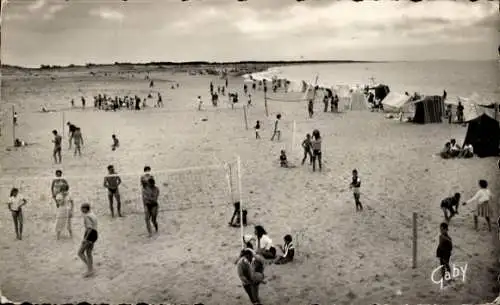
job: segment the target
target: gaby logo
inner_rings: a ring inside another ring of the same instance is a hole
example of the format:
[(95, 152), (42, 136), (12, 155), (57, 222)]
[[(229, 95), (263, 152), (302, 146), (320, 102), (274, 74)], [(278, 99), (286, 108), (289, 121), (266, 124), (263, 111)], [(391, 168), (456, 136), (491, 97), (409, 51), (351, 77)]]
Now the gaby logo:
[(434, 269), (431, 275), (431, 279), (434, 284), (439, 284), (441, 289), (445, 288), (444, 287), (444, 282), (459, 278), (465, 283), (467, 269), (468, 265), (467, 263), (463, 264), (456, 263), (454, 264), (450, 264), (450, 272), (446, 271), (443, 279), (442, 276), (442, 269), (445, 268), (443, 265), (439, 266), (438, 268)]

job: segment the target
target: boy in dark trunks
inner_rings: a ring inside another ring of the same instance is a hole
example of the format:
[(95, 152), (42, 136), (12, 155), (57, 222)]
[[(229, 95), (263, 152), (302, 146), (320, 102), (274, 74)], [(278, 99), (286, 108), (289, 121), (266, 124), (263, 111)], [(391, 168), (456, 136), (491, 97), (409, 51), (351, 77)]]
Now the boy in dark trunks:
[(93, 256), (92, 252), (94, 247), (94, 245), (98, 238), (97, 225), (97, 219), (95, 215), (91, 212), (90, 205), (84, 202), (81, 207), (81, 211), (83, 215), (85, 232), (81, 246), (78, 253), (79, 258), (84, 262), (87, 267), (87, 273), (84, 274), (84, 277), (90, 277), (94, 274), (93, 265)]
[(355, 198), (356, 211), (362, 211), (363, 207), (360, 201), (360, 192), (361, 180), (358, 176), (358, 172), (355, 168), (352, 172), (352, 181), (350, 185), (350, 187), (353, 192), (354, 200)]
[[(441, 208), (443, 211), (446, 222), (450, 222), (448, 221), (454, 216), (458, 214), (458, 208), (461, 196), (460, 193), (455, 193), (454, 196), (443, 199), (441, 203)], [(450, 212), (450, 215), (448, 215), (448, 212)]]
[(116, 174), (115, 170), (113, 165), (107, 166), (108, 174), (104, 179), (103, 186), (108, 189), (108, 197), (109, 207), (111, 212), (111, 216), (114, 218), (113, 198), (115, 198), (117, 203), (117, 211), (119, 217), (123, 217), (121, 211), (121, 202), (119, 190), (119, 187), (122, 182), (120, 176)]
[(155, 186), (155, 181), (153, 177), (151, 177), (147, 180), (147, 184), (142, 193), (145, 215), (145, 220), (148, 233), (150, 238), (152, 235), (151, 222), (155, 228), (156, 234), (158, 231), (158, 224), (157, 222), (158, 208), (159, 188)]
[(141, 176), (140, 181), (143, 190), (148, 184), (148, 180), (153, 177), (151, 174), (151, 167), (149, 166), (145, 166), (144, 169), (144, 174)]
[(53, 156), (55, 164), (63, 162), (62, 161), (61, 152), (62, 146), (61, 148), (62, 142), (62, 137), (59, 135), (58, 134), (57, 130), (53, 130), (52, 132), (54, 136), (54, 138), (52, 142), (54, 143)]
[(312, 118), (314, 113), (314, 106), (312, 98), (310, 101), (309, 99), (308, 105), (308, 109), (309, 117)]
[(81, 131), (81, 129), (77, 127), (74, 133), (73, 138), (75, 146), (74, 155), (75, 157), (78, 153), (79, 156), (81, 156), (81, 147), (84, 143), (83, 138)]

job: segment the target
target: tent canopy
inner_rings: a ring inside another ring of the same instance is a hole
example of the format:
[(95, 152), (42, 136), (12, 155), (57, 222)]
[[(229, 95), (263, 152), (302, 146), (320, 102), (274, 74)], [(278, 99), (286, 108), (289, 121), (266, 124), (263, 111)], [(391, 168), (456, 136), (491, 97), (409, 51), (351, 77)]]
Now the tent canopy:
[(465, 139), (463, 144), (471, 144), (473, 147), (474, 153), (480, 157), (498, 156), (499, 152), (500, 138), (500, 126), (498, 121), (486, 114), (483, 114), (468, 122), (468, 127)]
[(383, 106), (386, 107), (394, 109), (400, 109), (410, 104), (411, 104), (410, 99), (411, 97), (404, 94), (399, 93), (395, 92), (389, 92), (389, 93), (382, 102)]

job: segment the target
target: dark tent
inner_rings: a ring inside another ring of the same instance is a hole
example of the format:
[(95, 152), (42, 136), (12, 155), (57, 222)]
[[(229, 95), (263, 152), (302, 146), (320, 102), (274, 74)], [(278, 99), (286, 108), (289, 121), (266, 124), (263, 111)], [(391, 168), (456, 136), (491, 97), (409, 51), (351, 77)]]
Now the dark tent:
[(484, 157), (497, 156), (499, 155), (500, 135), (500, 127), (499, 122), (486, 114), (482, 114), (482, 115), (472, 120), (468, 121), (468, 127), (466, 136), (463, 144), (472, 144), (474, 152), (477, 156), (482, 158)]
[(434, 123), (438, 123), (442, 122), (443, 111), (444, 107), (444, 102), (442, 96), (429, 96), (419, 101), (415, 102), (415, 113), (412, 122), (420, 124)]
[(375, 91), (375, 98), (381, 101), (385, 99), (385, 97), (389, 94), (390, 90), (388, 86), (386, 85), (381, 84), (375, 87), (369, 88)]

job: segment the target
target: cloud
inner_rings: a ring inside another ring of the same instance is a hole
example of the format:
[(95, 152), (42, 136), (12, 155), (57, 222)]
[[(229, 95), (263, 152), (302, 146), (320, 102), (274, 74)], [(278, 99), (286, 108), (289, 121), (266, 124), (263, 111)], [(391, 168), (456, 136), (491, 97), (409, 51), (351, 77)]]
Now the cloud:
[(94, 9), (90, 11), (90, 15), (93, 16), (98, 17), (105, 20), (114, 21), (119, 21), (123, 20), (125, 16), (120, 12), (107, 8), (102, 7), (98, 9)]
[(50, 6), (44, 14), (43, 17), (44, 20), (49, 20), (54, 18), (57, 13), (65, 9), (66, 7), (66, 6), (61, 4), (58, 4)]
[(37, 0), (32, 4), (27, 7), (27, 8), (30, 12), (34, 12), (38, 11), (44, 7), (46, 3), (46, 0)]

